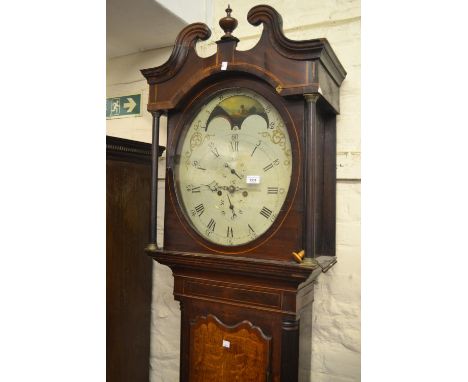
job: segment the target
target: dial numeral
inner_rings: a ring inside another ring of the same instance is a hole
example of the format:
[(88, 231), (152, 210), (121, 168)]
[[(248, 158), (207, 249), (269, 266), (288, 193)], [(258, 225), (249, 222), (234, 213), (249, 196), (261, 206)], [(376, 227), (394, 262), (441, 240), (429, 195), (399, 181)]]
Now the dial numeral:
[(186, 188), (187, 191), (193, 193), (200, 193), (200, 186), (194, 187), (194, 186), (190, 184), (191, 185), (187, 185)]
[(279, 164), (279, 159), (275, 159), (274, 161), (263, 168), (264, 172), (265, 172), (273, 168), (273, 166), (278, 166)]
[(239, 147), (238, 134), (233, 134), (231, 137), (231, 143), (230, 141), (231, 146), (231, 150), (234, 152), (238, 152), (239, 151)]
[(228, 226), (227, 231), (227, 238), (233, 238), (233, 228)]
[(201, 167), (199, 162), (195, 160), (194, 162), (193, 160), (193, 165), (196, 169), (205, 170), (207, 169), (202, 167)]
[(267, 190), (267, 194), (278, 194), (278, 190), (279, 191), (278, 187), (268, 187)]
[(253, 228), (249, 225), (251, 224), (248, 224), (249, 231), (248, 234), (250, 237), (255, 238), (257, 237), (257, 235)]
[(199, 217), (200, 216), (204, 213), (205, 208), (203, 204), (200, 204), (195, 207), (196, 214), (197, 212)]
[(202, 121), (200, 120), (198, 120), (196, 124), (193, 125), (195, 131), (197, 131), (199, 129), (204, 129), (206, 134), (208, 126), (202, 126)]
[(269, 209), (265, 207), (264, 206), (260, 212), (261, 215), (268, 219), (269, 219), (272, 213), (273, 212)]
[(207, 226), (208, 230), (211, 230), (211, 232), (215, 232), (214, 231), (216, 225), (216, 221), (215, 223), (214, 219), (211, 218), (210, 221)]
[(263, 168), (263, 169), (265, 172), (271, 169), (272, 167), (273, 169), (273, 165), (271, 162), (270, 164)]
[(217, 157), (219, 157), (220, 156), (217, 149), (214, 144), (214, 143), (211, 142), (209, 145), (210, 148), (212, 153)]

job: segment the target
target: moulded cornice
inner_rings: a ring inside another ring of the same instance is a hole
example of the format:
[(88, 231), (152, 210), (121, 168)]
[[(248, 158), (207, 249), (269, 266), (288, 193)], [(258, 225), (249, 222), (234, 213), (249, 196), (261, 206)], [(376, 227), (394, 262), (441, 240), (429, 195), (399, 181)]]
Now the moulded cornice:
[[(207, 40), (212, 34), (207, 25), (200, 23), (191, 24), (183, 29), (177, 37), (173, 51), (167, 62), (160, 66), (141, 70), (141, 72), (151, 86), (147, 110), (152, 111), (176, 109), (183, 98), (205, 81), (216, 81), (216, 76), (224, 72), (223, 77), (232, 76), (239, 73), (252, 75), (270, 84), (273, 89), (283, 97), (295, 96), (307, 93), (320, 93), (336, 112), (339, 112), (339, 101), (336, 88), (340, 86), (345, 77), (346, 73), (327, 40), (323, 38), (306, 40), (291, 40), (284, 35), (281, 16), (275, 9), (267, 5), (259, 5), (249, 10), (247, 18), (249, 23), (255, 26), (263, 24), (263, 32), (256, 46), (246, 51), (237, 50), (237, 39), (233, 36), (217, 41), (217, 51), (214, 55), (203, 58), (199, 56), (194, 48), (198, 40)], [(224, 69), (221, 63), (226, 63)]]
[[(109, 159), (117, 159), (136, 160), (145, 162), (149, 162), (151, 158), (151, 144), (143, 142), (136, 141), (110, 136), (106, 136), (106, 154)], [(159, 146), (159, 156), (161, 156), (165, 149), (165, 146)]]
[(264, 32), (268, 34), (271, 45), (275, 48), (278, 53), (290, 59), (299, 60), (315, 60), (319, 59), (332, 76), (336, 83), (340, 85), (346, 76), (346, 72), (336, 56), (327, 39), (323, 38), (306, 40), (291, 40), (284, 35), (282, 17), (275, 9), (267, 5), (259, 5), (254, 7), (248, 12), (247, 19), (250, 24), (256, 27), (262, 23), (264, 26)]
[(142, 69), (141, 72), (149, 84), (154, 84), (166, 81), (174, 76), (183, 66), (187, 58), (189, 51), (194, 48), (195, 44), (199, 40), (205, 41), (211, 37), (211, 31), (207, 25), (203, 23), (193, 23), (184, 28), (177, 37), (174, 48), (168, 61), (162, 65), (157, 67), (146, 69)]

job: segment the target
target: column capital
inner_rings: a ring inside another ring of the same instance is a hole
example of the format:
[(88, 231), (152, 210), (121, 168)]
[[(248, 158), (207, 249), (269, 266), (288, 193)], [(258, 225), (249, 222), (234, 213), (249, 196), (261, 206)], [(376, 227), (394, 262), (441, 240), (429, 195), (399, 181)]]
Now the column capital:
[(163, 115), (164, 111), (162, 110), (154, 110), (156, 111), (151, 111), (152, 116), (155, 117), (161, 117), (159, 116)]
[(316, 93), (312, 93), (314, 94), (304, 94), (305, 99), (309, 102), (311, 102), (316, 103), (318, 100), (320, 96), (320, 94)]

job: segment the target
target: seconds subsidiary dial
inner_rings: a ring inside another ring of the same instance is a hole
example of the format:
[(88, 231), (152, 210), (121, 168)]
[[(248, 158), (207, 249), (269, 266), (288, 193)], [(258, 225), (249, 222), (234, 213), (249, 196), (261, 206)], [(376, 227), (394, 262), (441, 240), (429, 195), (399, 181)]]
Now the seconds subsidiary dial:
[(179, 159), (175, 166), (176, 191), (184, 213), (194, 230), (206, 240), (219, 245), (232, 246), (247, 244), (266, 232), (276, 220), (285, 200), (291, 182), (292, 164), (290, 139), (284, 122), (281, 116), (271, 103), (254, 91), (242, 88), (224, 90), (218, 93), (200, 108), (186, 128), (178, 145), (177, 151)]

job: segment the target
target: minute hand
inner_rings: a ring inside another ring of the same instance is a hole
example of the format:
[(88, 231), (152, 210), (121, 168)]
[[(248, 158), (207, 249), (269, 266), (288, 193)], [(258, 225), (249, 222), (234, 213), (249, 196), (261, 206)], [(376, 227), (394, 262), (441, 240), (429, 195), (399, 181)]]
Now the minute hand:
[(231, 201), (228, 193), (227, 196), (229, 203), (230, 206), (228, 207), (231, 209), (232, 215), (232, 219), (233, 219), (238, 216), (236, 214), (234, 211), (234, 206)]

